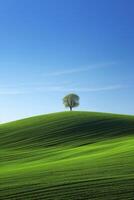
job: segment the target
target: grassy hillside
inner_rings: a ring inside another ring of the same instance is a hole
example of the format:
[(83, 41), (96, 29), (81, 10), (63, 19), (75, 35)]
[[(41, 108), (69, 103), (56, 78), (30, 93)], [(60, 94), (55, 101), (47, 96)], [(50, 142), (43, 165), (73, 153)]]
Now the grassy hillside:
[(10, 199), (25, 200), (34, 200), (38, 199), (43, 200), (72, 200), (87, 200), (85, 199), (93, 200), (121, 200), (134, 199), (134, 116), (126, 116), (101, 113), (79, 112), (64, 112), (40, 116), (0, 125), (0, 200)]

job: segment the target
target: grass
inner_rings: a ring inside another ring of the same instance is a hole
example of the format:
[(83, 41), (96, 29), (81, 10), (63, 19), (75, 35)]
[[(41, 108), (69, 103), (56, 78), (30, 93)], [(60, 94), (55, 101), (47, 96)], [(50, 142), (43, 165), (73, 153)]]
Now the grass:
[(64, 112), (62, 113), (58, 113), (34, 117), (0, 125), (0, 200), (11, 199), (22, 200), (73, 200), (87, 200), (104, 200), (132, 200), (134, 197), (134, 116), (108, 114), (102, 113), (78, 112)]

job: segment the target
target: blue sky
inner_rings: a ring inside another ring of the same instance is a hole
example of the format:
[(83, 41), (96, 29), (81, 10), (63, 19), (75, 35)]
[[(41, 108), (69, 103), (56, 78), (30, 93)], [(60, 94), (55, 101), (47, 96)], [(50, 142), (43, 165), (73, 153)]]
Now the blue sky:
[(0, 0), (0, 122), (9, 121), (34, 115), (65, 110), (61, 99), (67, 94), (71, 92), (77, 93), (81, 97), (79, 110), (120, 113), (129, 114), (134, 114), (134, 107), (133, 105), (134, 99), (134, 14), (133, 10), (134, 6), (134, 0), (54, 0)]

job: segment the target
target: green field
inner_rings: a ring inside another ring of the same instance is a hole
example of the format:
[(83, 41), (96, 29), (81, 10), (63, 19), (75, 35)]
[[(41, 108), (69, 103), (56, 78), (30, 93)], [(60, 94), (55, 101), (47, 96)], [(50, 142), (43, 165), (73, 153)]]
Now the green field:
[(34, 117), (0, 125), (0, 200), (10, 199), (17, 200), (71, 200), (104, 200), (134, 200), (134, 116), (108, 114), (102, 113), (78, 112), (64, 112)]

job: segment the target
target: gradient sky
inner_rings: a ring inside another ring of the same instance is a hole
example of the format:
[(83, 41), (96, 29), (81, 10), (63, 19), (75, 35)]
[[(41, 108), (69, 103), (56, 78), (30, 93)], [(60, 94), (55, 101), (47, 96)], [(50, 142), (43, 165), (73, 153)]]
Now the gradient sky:
[(0, 122), (9, 121), (34, 115), (65, 110), (61, 99), (67, 94), (71, 92), (77, 93), (81, 98), (79, 110), (120, 113), (129, 114), (134, 114), (134, 20), (134, 0), (19, 0), (0, 0)]

